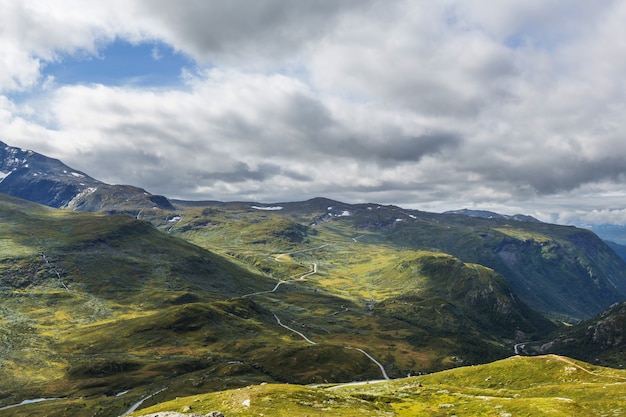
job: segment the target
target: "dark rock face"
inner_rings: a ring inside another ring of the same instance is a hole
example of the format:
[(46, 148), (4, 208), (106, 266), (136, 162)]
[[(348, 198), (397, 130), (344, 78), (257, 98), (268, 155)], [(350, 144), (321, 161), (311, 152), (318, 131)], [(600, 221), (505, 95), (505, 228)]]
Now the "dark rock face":
[(140, 188), (130, 186), (106, 184), (68, 166), (56, 159), (50, 158), (32, 151), (9, 146), (0, 141), (0, 192), (56, 208), (67, 208), (83, 211), (115, 211), (122, 212), (129, 208), (131, 201), (133, 210), (145, 208), (157, 208), (169, 210), (175, 209), (164, 196), (153, 195)]

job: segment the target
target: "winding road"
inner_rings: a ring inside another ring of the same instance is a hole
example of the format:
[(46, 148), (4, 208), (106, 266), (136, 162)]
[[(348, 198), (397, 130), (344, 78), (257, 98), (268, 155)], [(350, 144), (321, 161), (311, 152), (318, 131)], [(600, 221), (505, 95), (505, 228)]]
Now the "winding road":
[(521, 355), (520, 350), (520, 349), (524, 349), (525, 345), (528, 342), (521, 342), (523, 343), (518, 343), (514, 345), (514, 351), (515, 355)]
[(365, 351), (363, 349), (359, 348), (345, 347), (348, 349), (353, 349), (358, 351), (362, 353), (367, 357), (380, 368), (381, 372), (383, 376), (384, 380), (390, 380), (382, 364)]
[[(272, 290), (257, 292), (244, 295), (244, 297), (248, 297), (263, 294), (273, 293), (283, 284), (296, 281), (303, 280), (308, 277), (317, 273), (318, 271), (317, 263), (313, 263), (310, 271), (300, 276), (299, 278), (290, 280), (280, 280)], [(390, 379), (383, 365), (368, 353), (362, 349), (348, 346), (344, 348), (356, 350), (362, 353), (376, 365), (378, 366), (385, 381)], [(278, 325), (296, 334), (308, 343), (315, 346), (317, 343), (311, 340), (304, 334), (282, 323), (279, 318), (275, 313), (272, 313)], [(331, 245), (328, 243), (317, 247), (295, 251), (293, 252), (276, 255), (274, 260), (279, 261), (282, 256), (311, 251), (323, 248)], [(351, 239), (355, 242), (359, 242), (357, 240), (365, 235), (361, 235)]]
[(298, 335), (302, 338), (308, 343), (314, 345), (318, 344), (314, 342), (313, 342), (302, 333), (295, 330), (283, 324), (280, 320), (276, 314), (273, 314), (278, 324), (282, 327)]

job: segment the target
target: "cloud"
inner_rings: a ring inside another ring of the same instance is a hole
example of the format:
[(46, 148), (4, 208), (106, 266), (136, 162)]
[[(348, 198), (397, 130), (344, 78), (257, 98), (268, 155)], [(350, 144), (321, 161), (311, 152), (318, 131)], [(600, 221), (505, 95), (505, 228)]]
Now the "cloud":
[(252, 2), (244, 0), (231, 0), (227, 2), (212, 0), (190, 0), (177, 4), (166, 0), (137, 0), (137, 14), (141, 16), (140, 23), (148, 31), (169, 43), (203, 61), (222, 61), (234, 62), (246, 66), (253, 66), (260, 61), (266, 63), (276, 59), (290, 59), (301, 50), (304, 45), (325, 35), (326, 31), (335, 24), (336, 20), (346, 13), (366, 7), (369, 1), (355, 0), (320, 0), (313, 2), (295, 2), (280, 0), (259, 0)]
[[(283, 201), (321, 195), (352, 201), (373, 201), (445, 209), (482, 205), (564, 221), (583, 217), (573, 206), (615, 219), (623, 208), (615, 198), (611, 207), (597, 207), (622, 188), (626, 175), (625, 109), (626, 87), (622, 80), (626, 67), (623, 22), (626, 18), (624, 2), (550, 1), (501, 2), (440, 0), (436, 1), (333, 1), (297, 2), (281, 0), (239, 1), (110, 1), (86, 6), (83, 1), (23, 2), (1, 1), (3, 35), (0, 41), (0, 95), (0, 135), (4, 141), (49, 154), (104, 181), (135, 184), (170, 197), (203, 199)], [(94, 56), (115, 41), (170, 47), (195, 61), (181, 73), (182, 87), (85, 84), (56, 85), (45, 73), (48, 63)]]

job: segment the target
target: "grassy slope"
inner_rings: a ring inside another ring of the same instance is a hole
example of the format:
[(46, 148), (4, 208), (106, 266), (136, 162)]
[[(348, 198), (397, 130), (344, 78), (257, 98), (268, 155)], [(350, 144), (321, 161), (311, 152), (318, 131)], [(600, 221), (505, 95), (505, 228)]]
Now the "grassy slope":
[[(295, 322), (306, 325), (309, 333), (329, 343), (349, 343), (366, 346), (398, 374), (416, 371), (430, 371), (465, 363), (476, 363), (504, 357), (511, 352), (512, 341), (520, 334), (546, 333), (555, 326), (529, 309), (513, 295), (505, 280), (495, 272), (479, 265), (466, 264), (451, 256), (438, 252), (402, 250), (377, 231), (355, 230), (350, 222), (328, 221), (327, 206), (333, 202), (321, 201), (309, 212), (285, 205), (284, 210), (273, 212), (256, 210), (243, 203), (185, 206), (177, 214), (150, 219), (169, 232), (226, 255), (237, 261), (260, 270), (277, 279), (296, 278), (316, 265), (317, 273), (302, 280), (293, 281), (271, 299), (258, 300), (272, 310), (283, 311)], [(339, 302), (328, 301), (329, 309), (319, 309), (322, 304), (311, 296), (311, 290), (315, 294), (332, 294)], [(348, 219), (342, 215), (347, 207), (334, 207), (335, 219)], [(374, 218), (371, 223), (382, 221)]]
[[(518, 297), (531, 306), (557, 319), (572, 322), (587, 319), (626, 297), (626, 274), (623, 261), (594, 234), (583, 229), (539, 223), (500, 219), (487, 219), (409, 211), (393, 206), (380, 206), (371, 204), (347, 205), (323, 199), (314, 199), (306, 202), (280, 204), (283, 210), (271, 211), (254, 210), (249, 203), (214, 203), (178, 204), (179, 221), (167, 222), (167, 214), (144, 212), (145, 216), (156, 225), (206, 248), (236, 256), (245, 264), (255, 266), (267, 273), (283, 277), (286, 271), (277, 271), (275, 266), (266, 262), (268, 253), (289, 251), (311, 247), (308, 243), (332, 243), (346, 245), (356, 236), (365, 235), (358, 241), (369, 245), (374, 263), (380, 258), (376, 254), (389, 254), (408, 249), (448, 253), (466, 263), (482, 265), (492, 269), (504, 276)], [(338, 263), (347, 261), (338, 251), (334, 258)]]
[(531, 306), (555, 318), (568, 321), (575, 321), (591, 317), (615, 302), (623, 300), (626, 295), (626, 278), (623, 261), (597, 237), (588, 231), (576, 228), (539, 223), (471, 218), (460, 216), (439, 216), (429, 221), (425, 218), (418, 221), (405, 223), (388, 231), (387, 235), (392, 242), (417, 248), (431, 248), (449, 253), (467, 262), (477, 263), (492, 268), (507, 278), (517, 295)]
[[(155, 375), (171, 376), (228, 360), (218, 346), (244, 334), (254, 323), (242, 314), (256, 314), (259, 321), (271, 321), (271, 315), (255, 312), (254, 303), (248, 300), (228, 299), (233, 296), (266, 288), (273, 282), (189, 243), (163, 234), (147, 224), (128, 217), (60, 211), (6, 197), (0, 203), (0, 286), (2, 290), (0, 294), (0, 376), (4, 382), (0, 387), (0, 406), (31, 397), (94, 394), (126, 389), (153, 381)], [(217, 327), (201, 331), (208, 323), (196, 323), (203, 319), (226, 322), (222, 334)], [(208, 352), (218, 351), (208, 359)]]
[[(403, 247), (385, 234), (401, 230), (388, 215), (366, 219), (372, 229), (357, 227), (346, 217), (336, 217), (346, 210), (341, 206), (330, 216), (323, 201), (313, 214), (287, 208), (280, 213), (255, 210), (244, 204), (187, 207), (174, 214), (147, 210), (141, 214), (163, 230), (218, 253), (221, 257), (159, 232), (129, 217), (60, 212), (32, 206), (20, 209), (17, 199), (4, 206), (2, 284), (6, 289), (0, 335), (8, 347), (1, 372), (11, 384), (0, 391), (0, 406), (30, 397), (70, 395), (66, 400), (11, 409), (14, 416), (34, 407), (72, 410), (69, 415), (91, 415), (100, 408), (114, 414), (148, 393), (169, 387), (150, 402), (263, 381), (302, 383), (380, 378), (380, 370), (360, 352), (345, 347), (361, 347), (380, 360), (392, 377), (499, 359), (509, 355), (515, 338), (545, 334), (552, 326), (517, 300), (502, 277), (492, 270), (437, 251), (420, 250), (413, 242)], [(303, 332), (317, 344), (312, 346), (276, 323), (274, 313), (287, 325)], [(102, 397), (131, 388), (135, 388), (123, 397)], [(275, 293), (267, 292), (280, 280), (286, 280)]]
[(357, 415), (377, 416), (582, 416), (623, 415), (626, 403), (626, 372), (597, 367), (558, 356), (539, 357), (515, 357), (485, 365), (465, 367), (423, 376), (400, 379), (388, 382), (355, 386), (341, 386), (318, 388), (284, 385), (263, 385), (178, 399), (151, 407), (132, 414), (137, 415), (166, 411), (181, 411), (188, 406), (196, 414), (219, 410), (229, 416), (248, 416), (269, 415), (273, 416), (316, 415), (351, 416)]

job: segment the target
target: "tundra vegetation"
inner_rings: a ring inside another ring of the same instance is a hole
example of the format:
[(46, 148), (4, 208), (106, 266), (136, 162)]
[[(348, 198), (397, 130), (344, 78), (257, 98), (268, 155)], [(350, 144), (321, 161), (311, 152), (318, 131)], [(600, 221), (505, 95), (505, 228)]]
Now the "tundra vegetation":
[[(275, 205), (270, 211), (249, 203), (174, 202), (171, 210), (143, 208), (121, 214), (88, 213), (53, 209), (3, 195), (0, 205), (0, 379), (0, 407), (2, 415), (119, 416), (141, 402), (134, 416), (163, 410), (201, 412), (220, 410), (228, 415), (354, 415), (356, 409), (361, 415), (613, 415), (624, 408), (624, 371), (594, 366), (561, 356), (513, 357), (515, 344), (545, 347), (566, 331), (563, 325), (589, 319), (626, 297), (626, 273), (623, 261), (594, 235), (580, 229), (507, 219), (492, 220), (409, 211), (392, 206), (348, 205), (323, 199)], [(617, 368), (624, 363), (623, 345), (612, 339), (611, 344), (595, 345), (589, 340), (581, 358)], [(349, 387), (338, 383), (384, 379), (380, 365), (393, 380)]]

